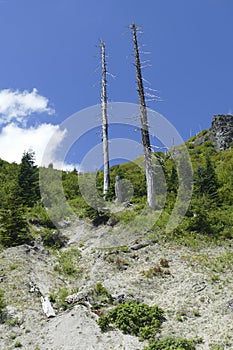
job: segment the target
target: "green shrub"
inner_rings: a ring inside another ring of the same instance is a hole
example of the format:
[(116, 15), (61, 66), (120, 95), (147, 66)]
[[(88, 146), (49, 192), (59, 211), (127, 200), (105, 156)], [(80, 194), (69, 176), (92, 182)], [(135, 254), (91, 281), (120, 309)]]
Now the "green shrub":
[(64, 310), (67, 310), (65, 309), (69, 308), (69, 304), (65, 301), (67, 296), (69, 295), (69, 293), (68, 289), (64, 288), (60, 288), (55, 292), (56, 291), (51, 292), (50, 297), (50, 301), (54, 303), (55, 303), (56, 307), (61, 308)]
[(30, 217), (31, 220), (32, 218), (37, 220), (41, 226), (44, 226), (48, 228), (55, 228), (55, 226), (53, 222), (51, 220), (45, 208), (41, 202), (38, 202), (31, 208), (29, 213)]
[(102, 304), (112, 304), (113, 300), (112, 296), (101, 283), (97, 283), (93, 290), (92, 294), (92, 298), (94, 302), (94, 305), (93, 305), (95, 309), (99, 309), (100, 308)]
[(110, 328), (110, 324), (119, 329), (125, 334), (128, 334), (141, 337), (139, 339), (153, 339), (155, 336), (161, 324), (164, 321), (163, 312), (164, 311), (157, 306), (149, 306), (143, 303), (141, 304), (135, 301), (131, 301), (124, 304), (118, 305), (114, 308), (110, 310), (106, 316), (100, 317), (98, 323), (102, 331), (106, 331)]
[(148, 346), (147, 346), (142, 350), (195, 350), (195, 345), (194, 341), (181, 338), (178, 338), (168, 337), (161, 340), (151, 342)]
[(18, 317), (13, 318), (9, 317), (8, 316), (5, 320), (5, 322), (8, 326), (12, 327), (16, 326), (20, 326), (20, 321)]
[(14, 344), (15, 349), (16, 348), (18, 348), (22, 347), (22, 346), (21, 342), (17, 340)]
[(68, 241), (68, 238), (62, 234), (59, 230), (52, 231), (48, 229), (44, 229), (46, 230), (42, 231), (41, 236), (43, 242), (45, 246), (50, 247), (57, 249), (64, 247)]

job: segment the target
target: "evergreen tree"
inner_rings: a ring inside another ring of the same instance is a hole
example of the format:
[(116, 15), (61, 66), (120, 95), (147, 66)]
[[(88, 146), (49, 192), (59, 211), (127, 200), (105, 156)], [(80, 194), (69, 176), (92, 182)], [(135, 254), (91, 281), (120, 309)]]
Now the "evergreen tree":
[(195, 176), (195, 190), (196, 194), (203, 197), (206, 196), (210, 199), (215, 199), (218, 195), (217, 190), (218, 192), (218, 183), (215, 171), (212, 164), (209, 156), (207, 154), (206, 158), (206, 162), (205, 166), (199, 166), (197, 169)]
[(31, 207), (40, 199), (39, 178), (38, 170), (34, 163), (34, 152), (30, 151), (26, 152), (25, 151), (21, 160), (20, 168), (18, 176), (19, 195), (21, 198), (23, 206), (24, 205)]
[(175, 166), (176, 165), (173, 165), (171, 170), (170, 177), (168, 179), (168, 191), (171, 192), (175, 193), (176, 195), (178, 187), (179, 183), (178, 175), (177, 170)]
[(211, 198), (215, 197), (215, 198), (217, 197), (218, 183), (216, 174), (213, 166), (209, 156), (206, 156), (206, 185), (207, 193)]
[(11, 246), (15, 246), (26, 243), (30, 243), (31, 237), (29, 230), (29, 226), (26, 219), (25, 212), (26, 211), (21, 202), (18, 196), (18, 190), (15, 190), (11, 195), (7, 204), (5, 208), (0, 210), (0, 243), (4, 246), (8, 247)]

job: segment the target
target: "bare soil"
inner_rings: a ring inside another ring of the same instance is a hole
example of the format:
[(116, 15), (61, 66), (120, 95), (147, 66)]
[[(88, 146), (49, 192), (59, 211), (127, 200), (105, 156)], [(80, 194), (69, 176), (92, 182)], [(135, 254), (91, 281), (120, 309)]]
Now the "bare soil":
[[(65, 229), (64, 233), (69, 239), (67, 247), (62, 249), (78, 248), (81, 253), (79, 264), (80, 273), (76, 276), (64, 276), (53, 267), (57, 264), (57, 256), (40, 246), (32, 247), (25, 245), (5, 250), (0, 255), (0, 288), (4, 289), (8, 315), (13, 322), (0, 324), (0, 350), (14, 349), (18, 343), (22, 344), (22, 349), (33, 350), (92, 350), (119, 349), (136, 350), (142, 349), (147, 342), (141, 342), (135, 337), (122, 334), (119, 330), (114, 329), (106, 333), (102, 333), (97, 323), (98, 316), (91, 309), (89, 304), (74, 304), (72, 308), (64, 311), (56, 309), (56, 317), (48, 319), (42, 310), (39, 292), (30, 290), (32, 282), (45, 297), (63, 287), (70, 291), (77, 290), (87, 293), (99, 282), (115, 297), (132, 298), (151, 305), (157, 305), (165, 311), (166, 320), (162, 325), (160, 337), (169, 336), (200, 339), (196, 347), (197, 350), (212, 349), (233, 349), (233, 282), (232, 267), (227, 261), (227, 254), (233, 254), (233, 249), (229, 243), (225, 246), (210, 246), (196, 250), (170, 243), (153, 243), (140, 233), (128, 234), (124, 228), (103, 226), (95, 229), (81, 221)], [(151, 243), (140, 249), (132, 250), (136, 243)], [(121, 246), (128, 246), (128, 251), (122, 250)]]

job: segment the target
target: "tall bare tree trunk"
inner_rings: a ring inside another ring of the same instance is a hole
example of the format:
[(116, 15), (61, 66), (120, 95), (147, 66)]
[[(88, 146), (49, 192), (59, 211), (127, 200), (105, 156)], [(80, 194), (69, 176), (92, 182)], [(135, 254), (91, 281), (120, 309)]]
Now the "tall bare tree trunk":
[(144, 153), (144, 158), (146, 178), (147, 188), (147, 201), (149, 205), (154, 210), (156, 206), (155, 201), (155, 181), (153, 165), (152, 160), (152, 154), (150, 140), (147, 113), (145, 98), (143, 82), (142, 78), (141, 65), (137, 37), (137, 28), (135, 24), (132, 24), (131, 27), (133, 34), (134, 51), (135, 59), (136, 72), (137, 78), (138, 94), (140, 109), (141, 133), (142, 137), (142, 141)]
[(108, 139), (108, 127), (107, 106), (107, 94), (106, 90), (107, 82), (106, 76), (107, 72), (106, 65), (105, 48), (105, 44), (103, 41), (101, 44), (102, 70), (102, 85), (101, 96), (102, 118), (102, 135), (103, 145), (104, 167), (104, 181), (103, 194), (105, 199), (108, 193), (110, 182), (109, 160)]

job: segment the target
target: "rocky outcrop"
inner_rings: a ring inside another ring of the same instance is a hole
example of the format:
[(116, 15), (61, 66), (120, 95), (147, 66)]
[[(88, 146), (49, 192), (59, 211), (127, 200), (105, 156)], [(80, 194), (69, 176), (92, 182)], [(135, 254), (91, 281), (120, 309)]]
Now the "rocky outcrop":
[(212, 123), (212, 127), (209, 136), (210, 139), (213, 143), (216, 150), (224, 150), (228, 149), (232, 146), (233, 140), (233, 115), (229, 114), (227, 115), (215, 115), (213, 118)]

